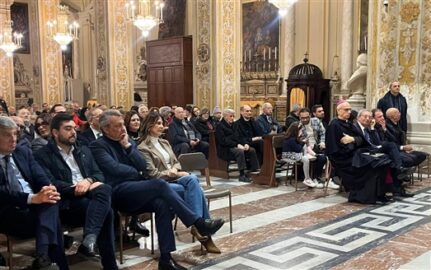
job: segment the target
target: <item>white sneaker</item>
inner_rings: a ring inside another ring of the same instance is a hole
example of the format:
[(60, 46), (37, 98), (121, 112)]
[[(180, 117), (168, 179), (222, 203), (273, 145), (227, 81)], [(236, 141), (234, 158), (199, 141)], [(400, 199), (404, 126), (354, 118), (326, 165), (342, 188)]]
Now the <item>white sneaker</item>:
[(328, 184), (328, 188), (336, 190), (339, 190), (340, 188), (340, 186), (336, 184), (331, 180), (333, 179), (330, 179)]
[(313, 179), (314, 184), (315, 182), (315, 187), (319, 189), (322, 189), (324, 187), (323, 183), (319, 182), (317, 179)]
[(313, 188), (317, 186), (316, 185), (314, 182), (311, 178), (307, 178), (303, 181), (303, 185), (304, 184), (309, 187)]

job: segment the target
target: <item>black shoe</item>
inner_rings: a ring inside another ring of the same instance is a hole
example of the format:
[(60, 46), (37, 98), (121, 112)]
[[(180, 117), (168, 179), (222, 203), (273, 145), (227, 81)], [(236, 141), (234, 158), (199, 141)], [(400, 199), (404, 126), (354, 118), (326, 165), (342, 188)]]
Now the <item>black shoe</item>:
[(33, 262), (32, 265), (32, 269), (47, 270), (59, 270), (59, 268), (54, 262), (53, 264), (51, 260), (49, 257), (45, 256), (37, 256)]
[(141, 235), (144, 237), (148, 237), (150, 236), (150, 232), (148, 228), (141, 223), (138, 218), (132, 218), (132, 219), (129, 225), (130, 230), (135, 232), (136, 233)]
[(168, 262), (163, 261), (159, 261), (158, 268), (160, 270), (186, 270), (188, 269), (178, 264), (175, 260), (171, 258)]
[(213, 234), (219, 230), (221, 228), (225, 221), (223, 219), (219, 218), (220, 219), (201, 219), (196, 222), (195, 225), (201, 235), (206, 236), (208, 236)]
[(65, 249), (69, 249), (71, 248), (73, 244), (74, 238), (73, 236), (68, 235), (64, 234), (66, 235), (63, 235), (64, 247)]
[(241, 182), (245, 182), (250, 183), (251, 181), (251, 179), (244, 175), (240, 176), (239, 177), (239, 181)]
[(97, 239), (95, 235), (94, 234), (90, 234), (86, 236), (81, 244), (78, 249), (78, 253), (85, 256), (86, 257), (96, 257), (97, 253), (96, 252), (96, 243)]
[(400, 188), (395, 191), (394, 192), (394, 196), (397, 197), (404, 197), (404, 198), (408, 197), (412, 197), (415, 195), (412, 193), (407, 192), (404, 188)]

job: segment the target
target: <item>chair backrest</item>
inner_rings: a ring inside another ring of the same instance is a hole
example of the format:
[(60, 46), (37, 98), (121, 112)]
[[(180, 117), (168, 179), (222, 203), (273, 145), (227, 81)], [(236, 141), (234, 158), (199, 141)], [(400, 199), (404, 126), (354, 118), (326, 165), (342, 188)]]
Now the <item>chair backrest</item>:
[(205, 174), (207, 186), (211, 186), (209, 174), (208, 163), (208, 161), (205, 156), (202, 152), (193, 152), (195, 153), (191, 153), (181, 154), (178, 158), (178, 159), (181, 165), (182, 170), (186, 171), (203, 170), (205, 171)]
[(283, 146), (284, 139), (287, 138), (283, 135), (277, 135), (273, 137), (273, 148), (276, 149), (282, 148)]

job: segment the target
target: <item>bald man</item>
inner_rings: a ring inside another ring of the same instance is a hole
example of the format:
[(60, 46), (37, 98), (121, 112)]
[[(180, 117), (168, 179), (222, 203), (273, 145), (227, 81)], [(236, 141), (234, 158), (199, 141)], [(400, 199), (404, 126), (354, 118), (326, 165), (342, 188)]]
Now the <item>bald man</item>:
[(263, 134), (278, 133), (282, 132), (282, 128), (275, 118), (273, 116), (273, 106), (269, 103), (264, 103), (262, 106), (263, 113), (257, 118), (257, 122), (258, 122)]
[[(366, 151), (367, 143), (359, 132), (349, 120), (352, 109), (348, 102), (342, 102), (337, 107), (337, 117), (331, 121), (326, 132), (326, 144), (327, 154), (335, 170), (335, 175), (342, 177), (342, 182), (347, 191), (350, 191), (348, 201), (353, 202), (365, 203), (388, 202), (384, 195), (385, 191), (383, 176), (386, 171), (386, 167), (380, 167), (374, 168), (369, 165), (358, 167), (353, 165), (354, 156), (359, 153)], [(360, 153), (359, 158), (363, 156)]]
[(389, 91), (379, 100), (377, 104), (377, 108), (381, 110), (384, 114), (390, 108), (397, 108), (400, 113), (400, 119), (399, 123), (401, 128), (404, 132), (407, 132), (407, 103), (406, 99), (400, 92), (400, 83), (396, 81), (389, 84)]

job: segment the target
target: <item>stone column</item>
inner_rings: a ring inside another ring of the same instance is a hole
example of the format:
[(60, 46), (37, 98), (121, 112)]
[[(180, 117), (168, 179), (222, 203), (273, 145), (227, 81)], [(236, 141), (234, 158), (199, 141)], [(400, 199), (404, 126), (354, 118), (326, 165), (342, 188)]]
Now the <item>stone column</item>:
[(62, 58), (60, 46), (53, 39), (48, 36), (47, 21), (57, 19), (59, 0), (38, 0), (38, 11), (40, 38), (41, 60), (40, 67), (42, 76), (42, 101), (46, 102), (52, 105), (58, 103), (64, 103), (65, 90), (63, 80)]
[(108, 22), (107, 1), (101, 0), (94, 0), (95, 20), (95, 34), (96, 52), (95, 50), (96, 58), (96, 76), (95, 85), (92, 86), (92, 98), (97, 100), (98, 103), (103, 104), (109, 105), (110, 103), (109, 93), (110, 77), (108, 76), (109, 72), (108, 58), (109, 54), (108, 49)]
[(108, 19), (108, 39), (109, 44), (108, 48), (109, 56), (109, 69), (110, 85), (109, 89), (110, 101), (109, 105), (113, 105), (122, 106), (129, 109), (133, 103), (133, 61), (132, 36), (131, 27), (135, 27), (127, 20), (125, 9), (126, 0), (118, 0), (114, 1), (108, 1), (107, 9)]
[[(95, 87), (95, 80), (94, 82), (96, 68), (94, 59), (93, 57), (95, 54), (93, 46), (94, 40), (94, 31), (92, 30), (91, 19), (91, 15), (90, 10), (86, 10), (80, 13), (79, 12), (80, 36), (78, 42), (76, 42), (78, 46), (76, 57), (80, 60), (74, 63), (79, 63), (79, 65), (73, 65), (78, 68), (74, 69), (74, 78), (81, 78), (82, 82), (85, 87), (89, 84), (93, 90)], [(89, 94), (92, 95), (92, 93)]]
[(215, 87), (216, 95), (215, 99), (216, 103), (223, 108), (231, 108), (239, 112), (240, 96), (240, 64), (241, 60), (240, 39), (241, 27), (240, 23), (241, 9), (241, 1), (233, 0), (219, 0), (215, 2), (215, 24), (216, 26), (215, 31), (216, 43), (214, 52), (215, 56)]
[[(0, 49), (0, 94), (7, 103), (8, 105), (15, 106), (15, 95), (13, 65), (13, 57), (7, 57), (5, 52)], [(11, 19), (9, 9), (14, 0), (2, 0), (0, 3), (0, 23)]]
[(341, 93), (344, 97), (349, 95), (349, 91), (346, 86), (348, 80), (352, 74), (352, 62), (353, 40), (353, 0), (343, 0), (342, 35), (341, 62), (341, 83), (342, 81)]
[(283, 69), (281, 72), (281, 76), (283, 77), (282, 96), (287, 96), (287, 89), (285, 80), (288, 78), (289, 71), (294, 67), (295, 63), (295, 5), (291, 4), (288, 9), (286, 16), (283, 17), (281, 26), (282, 32), (281, 36), (282, 40), (281, 44), (283, 44)]

